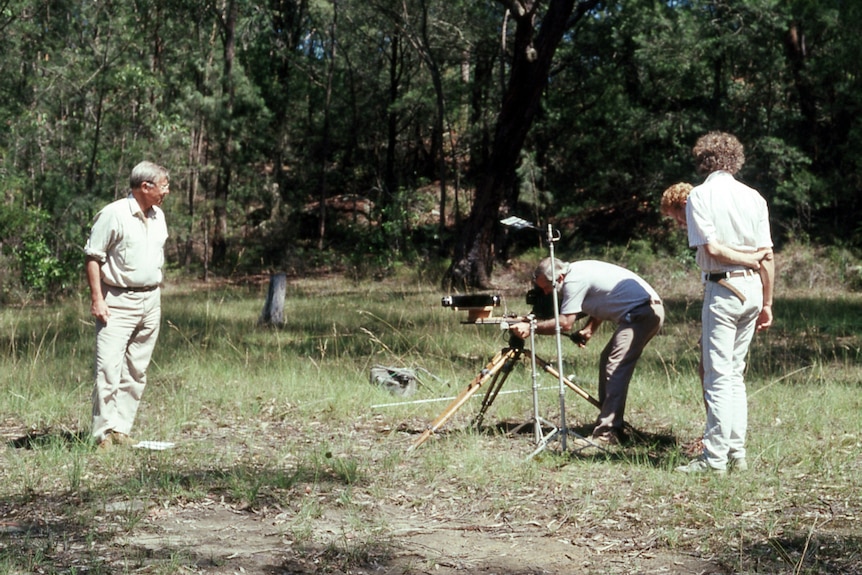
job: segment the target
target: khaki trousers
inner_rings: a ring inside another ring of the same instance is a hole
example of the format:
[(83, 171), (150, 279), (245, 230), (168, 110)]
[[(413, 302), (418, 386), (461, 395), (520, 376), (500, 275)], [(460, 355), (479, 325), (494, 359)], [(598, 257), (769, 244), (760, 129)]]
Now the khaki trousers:
[(647, 343), (658, 333), (664, 322), (665, 314), (662, 303), (647, 303), (630, 311), (618, 325), (611, 339), (601, 353), (598, 390), (601, 410), (592, 435), (599, 436), (614, 429), (620, 431), (623, 426), (628, 389), (636, 365)]
[(146, 374), (159, 333), (161, 312), (159, 288), (145, 292), (128, 291), (103, 284), (102, 288), (110, 314), (107, 324), (97, 321), (95, 355), (95, 383), (92, 395), (92, 422), (91, 433), (96, 441), (101, 441), (110, 430), (130, 435), (146, 383)]

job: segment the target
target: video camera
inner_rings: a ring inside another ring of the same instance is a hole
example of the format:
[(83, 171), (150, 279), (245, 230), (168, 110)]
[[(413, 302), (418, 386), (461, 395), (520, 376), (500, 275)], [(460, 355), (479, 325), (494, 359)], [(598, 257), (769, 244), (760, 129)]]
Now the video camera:
[[(526, 303), (532, 307), (531, 314), (538, 319), (550, 319), (555, 317), (553, 293), (545, 294), (541, 288), (535, 286), (526, 293)], [(576, 345), (586, 345), (587, 341), (578, 331), (573, 331), (567, 335)], [(580, 313), (578, 319), (586, 316), (586, 314)]]
[[(467, 321), (462, 323), (483, 324), (497, 324), (505, 326), (508, 321), (525, 321), (525, 316), (517, 316), (497, 318), (491, 317), (493, 308), (501, 305), (502, 299), (500, 295), (478, 294), (444, 296), (441, 300), (441, 305), (457, 311), (464, 310), (468, 312)], [(535, 286), (527, 291), (525, 299), (527, 305), (531, 306), (530, 314), (539, 320), (555, 318), (553, 293), (545, 294), (539, 287)], [(581, 345), (587, 343), (577, 331), (567, 335), (576, 344)], [(523, 348), (523, 340), (511, 334), (510, 347)]]
[(526, 293), (526, 304), (532, 306), (531, 314), (538, 319), (549, 319), (555, 317), (554, 308), (554, 301), (552, 293), (545, 294), (541, 288), (535, 286)]

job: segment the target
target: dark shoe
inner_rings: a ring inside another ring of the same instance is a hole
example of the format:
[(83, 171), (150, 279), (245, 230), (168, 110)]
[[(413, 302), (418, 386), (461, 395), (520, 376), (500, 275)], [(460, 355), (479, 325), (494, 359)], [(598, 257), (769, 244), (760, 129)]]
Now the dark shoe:
[(616, 435), (610, 434), (603, 434), (599, 436), (593, 436), (583, 437), (575, 435), (570, 438), (570, 447), (573, 451), (583, 455), (596, 455), (602, 453), (607, 453), (614, 450), (618, 444)]
[(624, 443), (625, 436), (621, 431), (614, 428), (609, 429), (605, 428), (604, 430), (599, 430), (599, 432), (593, 431), (592, 440), (603, 447), (618, 446)]
[(594, 429), (592, 437), (590, 437), (590, 442), (591, 441), (603, 449), (612, 449), (625, 443), (626, 437), (622, 430), (614, 427), (610, 428), (606, 427), (602, 429)]
[(595, 455), (605, 450), (606, 445), (598, 441), (593, 437), (584, 437), (573, 435), (568, 438), (568, 448), (577, 453), (584, 455)]

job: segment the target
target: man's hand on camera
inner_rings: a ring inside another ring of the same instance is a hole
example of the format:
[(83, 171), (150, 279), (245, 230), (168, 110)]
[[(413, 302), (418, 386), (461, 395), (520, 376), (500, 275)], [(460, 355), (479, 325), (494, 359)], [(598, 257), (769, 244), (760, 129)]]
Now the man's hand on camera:
[(527, 339), (530, 335), (530, 322), (517, 322), (517, 323), (510, 325), (509, 329), (511, 333), (522, 339)]

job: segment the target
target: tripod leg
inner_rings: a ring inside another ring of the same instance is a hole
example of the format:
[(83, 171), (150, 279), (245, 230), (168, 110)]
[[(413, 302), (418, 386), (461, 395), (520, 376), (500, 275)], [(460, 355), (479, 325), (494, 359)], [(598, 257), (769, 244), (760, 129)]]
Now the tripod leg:
[(513, 350), (505, 355), (505, 360), (501, 367), (494, 376), (483, 400), (480, 410), (474, 418), (472, 425), (478, 428), (481, 424), (487, 410), (496, 398), (500, 390), (510, 374), (515, 364), (520, 358), (521, 354), (521, 350)]
[[(578, 395), (585, 399), (596, 407), (601, 409), (601, 403), (587, 392), (563, 376), (563, 383)], [(560, 378), (560, 372), (552, 365), (537, 356), (536, 361), (541, 365), (542, 369), (556, 378)]]
[(408, 451), (412, 451), (418, 447), (423, 443), (435, 432), (446, 423), (451, 416), (485, 383), (496, 375), (509, 359), (515, 355), (518, 351), (511, 348), (506, 348), (496, 354), (486, 366), (432, 423), (431, 426), (422, 433), (411, 446)]

